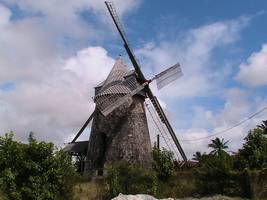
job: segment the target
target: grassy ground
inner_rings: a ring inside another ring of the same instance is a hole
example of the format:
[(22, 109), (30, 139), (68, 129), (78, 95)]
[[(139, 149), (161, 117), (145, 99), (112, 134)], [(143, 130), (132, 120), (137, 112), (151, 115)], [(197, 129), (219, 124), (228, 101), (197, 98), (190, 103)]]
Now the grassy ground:
[(102, 178), (95, 178), (88, 182), (82, 182), (76, 185), (74, 189), (75, 196), (75, 200), (106, 200), (107, 188), (105, 182), (106, 181)]
[[(107, 200), (106, 193), (107, 195), (107, 186), (104, 179), (102, 178), (95, 178), (90, 181), (77, 184), (74, 189), (75, 193), (75, 200)], [(244, 200), (244, 199), (236, 197), (237, 198), (223, 196), (221, 195), (216, 195), (211, 197), (195, 198), (189, 197), (183, 198), (179, 198), (179, 200), (228, 200)], [(165, 198), (169, 196), (164, 196), (164, 194), (161, 194), (159, 198), (163, 200)], [(173, 189), (168, 189), (171, 194), (173, 192), (169, 190), (177, 191), (176, 190), (174, 186)], [(172, 198), (168, 198), (168, 200), (172, 200)], [(177, 195), (177, 194), (178, 193), (174, 194)], [(127, 200), (127, 198), (124, 199)], [(128, 198), (131, 199), (133, 198)]]
[(199, 199), (195, 198), (185, 198), (182, 200), (244, 200), (244, 199), (237, 197), (228, 197), (220, 195), (214, 195), (216, 196), (208, 197), (204, 197)]

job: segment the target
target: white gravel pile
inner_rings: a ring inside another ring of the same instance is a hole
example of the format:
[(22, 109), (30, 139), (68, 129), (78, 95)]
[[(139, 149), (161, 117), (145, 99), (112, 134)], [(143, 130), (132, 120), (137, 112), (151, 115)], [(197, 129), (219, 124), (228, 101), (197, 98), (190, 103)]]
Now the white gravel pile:
[[(141, 194), (135, 195), (128, 195), (118, 194), (120, 195), (116, 197), (111, 200), (159, 200), (153, 197), (153, 196)], [(215, 195), (217, 196), (209, 197), (204, 197), (200, 199), (194, 198), (188, 198), (180, 199), (181, 200), (243, 200), (240, 198), (232, 198), (220, 195)], [(160, 200), (174, 200), (176, 199), (170, 198), (167, 198), (163, 199)], [(178, 199), (175, 200), (179, 200), (179, 199)]]

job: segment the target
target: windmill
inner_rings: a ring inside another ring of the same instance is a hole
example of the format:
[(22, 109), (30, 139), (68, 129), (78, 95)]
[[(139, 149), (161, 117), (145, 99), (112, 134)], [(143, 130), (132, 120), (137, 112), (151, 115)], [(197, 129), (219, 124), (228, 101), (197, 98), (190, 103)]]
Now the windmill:
[[(96, 104), (95, 110), (88, 119), (72, 141), (64, 149), (68, 152), (80, 157), (80, 159), (84, 159), (83, 171), (86, 173), (95, 172), (102, 175), (104, 166), (113, 163), (123, 161), (134, 164), (138, 164), (149, 168), (152, 160), (151, 155), (151, 146), (144, 104), (145, 99), (148, 97), (161, 121), (166, 127), (184, 162), (186, 162), (187, 158), (177, 138), (173, 129), (158, 100), (151, 91), (149, 85), (152, 81), (156, 80), (158, 88), (160, 89), (181, 76), (182, 72), (179, 63), (160, 73), (151, 79), (146, 79), (136, 58), (129, 44), (114, 6), (112, 2), (105, 2), (108, 10), (123, 41), (127, 53), (135, 70), (129, 70), (123, 60), (119, 58), (114, 65), (106, 80), (95, 87), (95, 95), (93, 99)], [(93, 120), (89, 141), (76, 142), (77, 139), (88, 125)]]

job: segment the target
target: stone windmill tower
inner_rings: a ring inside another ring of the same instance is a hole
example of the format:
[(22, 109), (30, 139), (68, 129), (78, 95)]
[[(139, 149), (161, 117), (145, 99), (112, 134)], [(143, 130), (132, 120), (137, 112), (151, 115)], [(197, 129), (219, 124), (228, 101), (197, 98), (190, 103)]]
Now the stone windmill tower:
[[(142, 91), (132, 96), (132, 103), (124, 102), (106, 116), (103, 115), (97, 105), (92, 125), (85, 166), (85, 171), (101, 170), (106, 165), (118, 162), (124, 162), (141, 165), (148, 168), (151, 164), (151, 145), (144, 105), (145, 95)], [(134, 71), (129, 71), (126, 65), (122, 59), (118, 59), (112, 69), (106, 80), (95, 88), (95, 101), (110, 101), (108, 102), (116, 101), (120, 98), (131, 93), (132, 90), (125, 80), (133, 80), (134, 84), (138, 84), (136, 80)]]
[[(105, 81), (95, 87), (95, 93), (94, 100), (96, 104), (95, 110), (83, 126), (71, 143), (70, 143), (63, 149), (73, 155), (75, 155), (82, 161), (81, 169), (85, 174), (97, 172), (102, 175), (103, 169), (106, 165), (123, 162), (140, 165), (146, 167), (150, 167), (152, 159), (151, 156), (151, 146), (144, 104), (145, 98), (149, 98), (162, 122), (166, 127), (173, 141), (185, 162), (188, 160), (161, 106), (149, 87), (151, 81), (156, 80), (159, 89), (178, 78), (182, 75), (181, 69), (179, 63), (162, 72), (149, 80), (145, 78), (137, 61), (129, 45), (113, 4), (109, 2), (105, 2), (115, 24), (123, 40), (126, 51), (135, 69), (130, 71), (122, 59), (117, 60)], [(81, 134), (92, 119), (93, 119), (90, 137), (89, 141), (76, 142), (76, 140)]]

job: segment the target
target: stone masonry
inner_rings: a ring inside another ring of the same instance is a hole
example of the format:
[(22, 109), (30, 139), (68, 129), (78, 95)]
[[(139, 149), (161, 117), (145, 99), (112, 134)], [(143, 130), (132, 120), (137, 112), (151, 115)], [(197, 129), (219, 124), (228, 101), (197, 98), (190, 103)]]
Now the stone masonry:
[[(92, 126), (87, 155), (85, 162), (85, 174), (95, 174), (97, 171), (100, 175), (104, 167), (108, 165), (123, 162), (139, 165), (145, 167), (151, 167), (152, 158), (151, 153), (151, 144), (149, 134), (148, 127), (144, 105), (145, 96), (141, 94), (138, 94), (132, 97), (133, 102), (129, 104), (125, 103), (117, 108), (105, 117), (100, 111), (96, 108)], [(113, 82), (108, 82), (108, 85), (114, 86)], [(96, 92), (100, 91), (98, 86)], [(121, 63), (121, 59), (117, 63)], [(111, 80), (115, 82), (118, 80)], [(105, 87), (105, 84), (101, 87)], [(114, 67), (116, 68), (116, 63)], [(106, 81), (107, 83), (108, 77)]]

